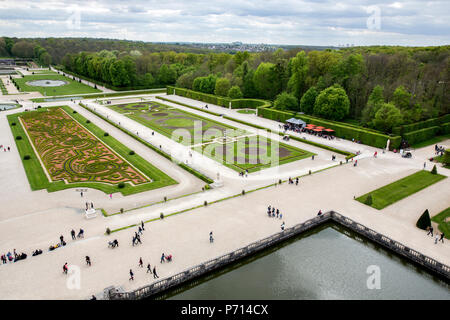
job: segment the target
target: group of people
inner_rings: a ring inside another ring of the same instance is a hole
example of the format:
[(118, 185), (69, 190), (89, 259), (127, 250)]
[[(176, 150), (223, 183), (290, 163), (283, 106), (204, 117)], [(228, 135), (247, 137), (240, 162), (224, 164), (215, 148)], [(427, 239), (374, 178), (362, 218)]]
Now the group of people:
[(10, 251), (6, 254), (1, 255), (0, 259), (1, 257), (2, 264), (6, 264), (8, 262), (15, 262), (21, 260), (23, 260), (27, 258), (27, 254), (23, 253), (23, 252), (19, 254), (15, 251), (17, 250), (15, 248), (12, 255)]
[(282, 213), (280, 213), (279, 209), (276, 209), (276, 208), (269, 205), (267, 211), (268, 217), (275, 217), (279, 219), (282, 219), (283, 216)]
[(0, 150), (3, 149), (5, 153), (6, 151), (10, 152), (11, 150), (9, 146), (7, 146), (7, 147), (3, 145), (0, 145)]
[(435, 240), (434, 243), (437, 244), (440, 240), (443, 244), (444, 242), (444, 236), (445, 236), (443, 232), (439, 234), (437, 231), (435, 235), (433, 235), (434, 228), (431, 226), (429, 227), (427, 227), (427, 235), (431, 235), (432, 238), (434, 236)]
[(438, 146), (436, 143), (435, 148), (435, 154), (438, 156), (442, 156), (444, 154), (445, 150), (446, 149), (442, 146)]
[[(294, 180), (290, 177), (289, 176), (288, 183), (289, 184), (294, 184)], [(298, 185), (299, 181), (299, 180), (298, 176), (295, 180), (295, 185)]]
[[(75, 236), (76, 233), (72, 228), (71, 232), (71, 236), (73, 240), (80, 239), (80, 238), (84, 238), (84, 230), (80, 228), (80, 229), (77, 235)], [(63, 241), (63, 237), (61, 234), (60, 240)], [(89, 205), (86, 202), (87, 206)]]
[(248, 177), (248, 170), (246, 169), (245, 171), (239, 172), (239, 176), (244, 177)]

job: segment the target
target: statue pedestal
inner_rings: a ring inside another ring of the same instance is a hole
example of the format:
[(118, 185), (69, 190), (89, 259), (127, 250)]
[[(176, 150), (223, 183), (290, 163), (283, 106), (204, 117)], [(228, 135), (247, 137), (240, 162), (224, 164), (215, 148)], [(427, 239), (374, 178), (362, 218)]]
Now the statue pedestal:
[(96, 217), (97, 215), (96, 209), (90, 208), (92, 209), (85, 210), (85, 218), (87, 219), (91, 219)]
[(224, 185), (222, 180), (214, 180), (214, 181), (210, 186), (213, 188), (219, 188), (224, 186), (222, 185)]

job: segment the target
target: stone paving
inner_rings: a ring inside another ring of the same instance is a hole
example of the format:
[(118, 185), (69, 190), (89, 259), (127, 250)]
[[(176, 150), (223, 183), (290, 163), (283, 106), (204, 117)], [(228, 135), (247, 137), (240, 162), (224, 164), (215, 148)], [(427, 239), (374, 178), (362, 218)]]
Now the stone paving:
[[(30, 255), (26, 260), (0, 266), (1, 299), (85, 299), (111, 285), (121, 286), (127, 291), (155, 281), (138, 266), (139, 257), (156, 268), (160, 279), (280, 231), (281, 220), (266, 217), (266, 209), (269, 204), (280, 209), (287, 227), (314, 217), (319, 209), (323, 211), (334, 210), (450, 266), (450, 242), (435, 245), (433, 239), (415, 227), (416, 221), (426, 208), (433, 215), (450, 206), (450, 179), (445, 179), (380, 211), (357, 202), (353, 198), (422, 169), (427, 157), (433, 154), (434, 146), (416, 150), (412, 159), (405, 159), (391, 152), (379, 153), (378, 158), (373, 158), (374, 148), (342, 140), (329, 141), (318, 138), (320, 142), (351, 151), (361, 151), (357, 168), (350, 164), (338, 165), (343, 157), (338, 155), (338, 161), (330, 161), (332, 153), (291, 140), (292, 145), (318, 154), (316, 160), (306, 159), (287, 164), (271, 173), (267, 170), (261, 175), (250, 174), (247, 178), (239, 177), (214, 161), (195, 157), (204, 172), (213, 177), (219, 171), (224, 182), (224, 187), (108, 217), (100, 216), (91, 220), (83, 219), (81, 209), (88, 196), (98, 206), (113, 211), (120, 207), (133, 206), (133, 202), (143, 205), (154, 202), (164, 196), (160, 190), (127, 197), (115, 196), (111, 200), (103, 193), (91, 189), (83, 199), (74, 189), (51, 193), (44, 190), (31, 192), (5, 116), (18, 110), (0, 113), (0, 144), (13, 146), (12, 152), (0, 152), (0, 198), (2, 205), (0, 209), (0, 253), (16, 250)], [(163, 194), (182, 195), (201, 188), (204, 184), (173, 164), (83, 108), (68, 102), (65, 103), (166, 172), (182, 182)], [(249, 190), (275, 182), (275, 177), (286, 178), (326, 168), (330, 169), (300, 178), (299, 186), (284, 184), (267, 188), (146, 224), (142, 245), (131, 247), (131, 238), (136, 228), (116, 232), (109, 236), (104, 235), (105, 227), (115, 229), (159, 216), (160, 212), (171, 213), (238, 193), (243, 189)], [(162, 144), (169, 150), (177, 145), (172, 140), (156, 133), (152, 136), (150, 130), (119, 114), (92, 101), (85, 102), (131, 131), (138, 130), (140, 136), (157, 145)], [(208, 105), (211, 111), (226, 111), (231, 116), (276, 130), (279, 123), (215, 106)], [(175, 105), (180, 109), (199, 114), (247, 130), (252, 128)], [(76, 286), (75, 275), (62, 275), (62, 266), (67, 261), (70, 271), (80, 271), (80, 287)], [(58, 243), (61, 233), (68, 242), (67, 246), (48, 253), (48, 246)], [(72, 228), (85, 230), (85, 239), (72, 241), (69, 233)], [(174, 262), (162, 264), (158, 261), (162, 252), (174, 255)], [(107, 242), (117, 238), (121, 246), (116, 249), (107, 248)], [(38, 247), (45, 252), (38, 257), (31, 257), (31, 251)], [(203, 102), (177, 97), (186, 103), (204, 106)], [(88, 254), (93, 262), (92, 268), (85, 266), (84, 258)], [(215, 236), (214, 245), (209, 244), (208, 235), (212, 229)], [(135, 281), (130, 283), (128, 273), (130, 267), (135, 273)], [(450, 170), (439, 167), (439, 173), (449, 176)], [(449, 139), (439, 145), (450, 145)], [(57, 102), (44, 105), (62, 105)], [(184, 161), (185, 153), (178, 157)]]

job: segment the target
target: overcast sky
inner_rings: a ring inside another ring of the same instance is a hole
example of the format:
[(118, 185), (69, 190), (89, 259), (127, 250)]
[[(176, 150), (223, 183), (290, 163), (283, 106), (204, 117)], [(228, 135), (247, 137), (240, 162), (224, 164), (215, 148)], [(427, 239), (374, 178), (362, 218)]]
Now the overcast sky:
[(450, 45), (450, 0), (441, 1), (361, 0), (227, 0), (164, 0), (130, 1), (102, 0), (96, 1), (0, 0), (0, 36), (31, 37), (85, 37), (139, 40), (153, 42), (230, 42), (307, 45), (336, 45), (343, 44), (366, 45)]

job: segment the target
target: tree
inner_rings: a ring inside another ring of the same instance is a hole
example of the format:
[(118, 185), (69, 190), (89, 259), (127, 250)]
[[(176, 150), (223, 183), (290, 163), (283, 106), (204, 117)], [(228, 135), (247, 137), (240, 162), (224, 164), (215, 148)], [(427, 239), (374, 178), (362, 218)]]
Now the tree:
[(431, 171), (431, 174), (435, 174), (436, 176), (437, 172), (437, 168), (436, 165), (434, 165)]
[(33, 58), (34, 56), (34, 46), (35, 46), (32, 42), (28, 42), (28, 41), (23, 40), (14, 44), (11, 50), (11, 52), (14, 56), (22, 58)]
[(253, 80), (259, 96), (265, 99), (270, 99), (270, 100), (274, 98), (276, 94), (276, 89), (273, 83), (275, 78), (275, 65), (272, 63), (261, 63), (255, 71)]
[(275, 109), (282, 110), (299, 111), (297, 98), (292, 94), (290, 94), (286, 92), (283, 92), (277, 96), (275, 101), (274, 104)]
[(314, 107), (315, 101), (319, 93), (315, 87), (313, 86), (308, 89), (302, 97), (300, 101), (300, 111), (305, 113), (306, 114), (313, 114)]
[(232, 86), (229, 90), (227, 95), (228, 95), (229, 98), (234, 99), (239, 99), (243, 98), (243, 95), (239, 86)]
[(195, 75), (193, 71), (191, 71), (186, 73), (185, 73), (178, 78), (176, 82), (176, 86), (179, 87), (190, 89), (194, 88), (193, 87), (193, 83), (195, 78)]
[(423, 230), (427, 230), (427, 228), (431, 227), (431, 221), (428, 209), (425, 210), (425, 211), (418, 220), (416, 224), (417, 227)]
[(385, 101), (383, 92), (384, 90), (382, 86), (378, 85), (373, 88), (373, 89), (370, 95), (367, 103), (365, 108), (363, 109), (362, 116), (362, 121), (363, 123), (367, 123), (371, 122), (374, 118), (376, 113)]
[(324, 90), (317, 96), (314, 107), (314, 114), (328, 119), (335, 120), (341, 120), (345, 118), (349, 113), (350, 103), (346, 93), (344, 89), (338, 85), (335, 85)]
[(403, 123), (403, 117), (400, 110), (396, 106), (391, 103), (383, 103), (379, 109), (376, 113), (373, 121), (373, 125), (376, 129), (387, 133), (392, 132), (392, 128), (393, 128)]
[(407, 110), (409, 108), (411, 99), (411, 94), (406, 90), (404, 86), (400, 86), (398, 87), (397, 87), (393, 94), (392, 100), (391, 102), (398, 108), (403, 110)]
[(230, 91), (231, 86), (230, 81), (226, 78), (220, 78), (216, 80), (214, 94), (220, 96), (227, 96), (229, 89)]
[(306, 90), (306, 78), (308, 71), (308, 61), (305, 51), (297, 52), (297, 56), (291, 59), (291, 76), (289, 80), (288, 85), (289, 92), (293, 93), (299, 101)]
[(166, 64), (162, 64), (159, 70), (158, 80), (159, 78), (159, 83), (164, 84), (173, 84), (176, 82), (177, 76), (176, 71), (172, 68), (168, 68), (170, 67)]
[(126, 86), (130, 83), (128, 75), (126, 71), (124, 62), (121, 60), (116, 60), (110, 65), (110, 69), (109, 71), (112, 85), (117, 87)]
[(373, 200), (372, 201), (372, 196), (370, 193), (366, 198), (364, 202), (366, 205), (371, 206), (372, 206)]

